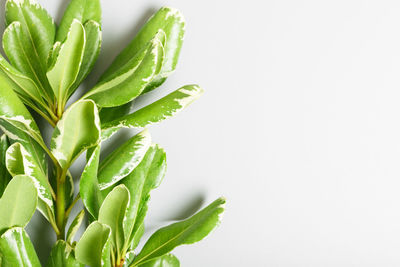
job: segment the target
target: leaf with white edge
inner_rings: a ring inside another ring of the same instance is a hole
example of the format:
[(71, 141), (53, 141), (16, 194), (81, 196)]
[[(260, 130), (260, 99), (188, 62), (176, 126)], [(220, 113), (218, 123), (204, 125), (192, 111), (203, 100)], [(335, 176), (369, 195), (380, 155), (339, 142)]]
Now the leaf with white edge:
[(71, 0), (66, 10), (65, 11), (59, 27), (57, 33), (56, 40), (63, 42), (67, 36), (70, 26), (74, 20), (79, 20), (83, 25), (90, 20), (91, 20), (100, 24), (101, 20), (101, 5), (99, 0)]
[(160, 39), (162, 35), (158, 33), (143, 49), (132, 58), (122, 67), (112, 75), (98, 83), (94, 88), (84, 95), (84, 98), (88, 98), (94, 100), (99, 107), (113, 107), (122, 105), (127, 103), (139, 96), (150, 81), (159, 73), (164, 54), (162, 42)]
[(5, 15), (7, 27), (3, 37), (3, 44), (4, 50), (11, 63), (20, 71), (31, 78), (39, 87), (43, 92), (48, 94), (52, 101), (51, 90), (46, 78), (47, 64), (47, 57), (51, 49), (54, 42), (56, 27), (52, 17), (34, 0), (8, 0), (6, 3), (6, 10)]
[(85, 207), (88, 211), (94, 218), (98, 218), (98, 212), (103, 201), (103, 198), (99, 186), (97, 177), (97, 173), (99, 164), (100, 152), (100, 146), (97, 146), (93, 152), (92, 152), (90, 157), (82, 173), (80, 181), (80, 193), (82, 201)]
[(41, 267), (41, 265), (38, 258), (33, 245), (24, 229), (19, 227), (15, 227), (8, 230), (0, 236), (0, 255), (1, 259), (0, 262), (2, 267), (37, 267)]
[(79, 263), (75, 258), (73, 248), (63, 240), (58, 240), (53, 248), (52, 248), (50, 256), (47, 263), (46, 267), (84, 267), (84, 264)]
[(102, 131), (103, 129), (102, 138), (103, 140), (109, 137), (121, 128), (141, 128), (160, 122), (173, 116), (199, 98), (203, 93), (203, 89), (196, 85), (186, 85), (151, 104), (130, 114), (109, 122), (102, 124)]
[(166, 254), (156, 259), (143, 264), (139, 265), (139, 267), (180, 267), (180, 263), (176, 256), (175, 256), (171, 254)]
[(27, 150), (19, 143), (15, 143), (9, 147), (6, 154), (6, 165), (8, 170), (10, 174), (14, 176), (19, 175), (25, 175), (29, 176), (33, 179), (36, 188), (38, 192), (39, 199), (38, 204), (38, 208), (43, 215), (50, 221), (50, 220), (54, 221), (54, 209), (52, 195), (52, 190), (47, 178), (46, 174), (42, 172), (37, 163)]
[(61, 46), (56, 61), (46, 74), (48, 78), (57, 100), (60, 105), (64, 106), (67, 100), (68, 96), (72, 94), (71, 88), (76, 80), (82, 63), (86, 40), (85, 35), (85, 31), (82, 24), (78, 20), (74, 20), (71, 26), (70, 30), (64, 43)]
[(81, 66), (77, 77), (74, 83), (69, 91), (69, 96), (71, 95), (92, 70), (97, 59), (99, 55), (102, 41), (101, 28), (99, 23), (95, 21), (91, 20), (84, 24), (86, 40), (85, 48)]
[(0, 213), (3, 216), (0, 216), (0, 232), (2, 232), (9, 228), (14, 227), (25, 227), (33, 215), (35, 211), (37, 204), (37, 191), (34, 184), (33, 180), (29, 177), (24, 175), (19, 175), (12, 178), (7, 187), (0, 201)]
[(41, 146), (45, 146), (40, 134), (39, 130), (33, 118), (27, 109), (13, 90), (9, 80), (4, 77), (5, 76), (0, 75), (0, 82), (1, 86), (0, 95), (0, 129), (7, 135), (11, 142), (20, 142), (26, 148), (39, 164), (44, 173), (47, 173), (47, 166), (46, 155)]
[(163, 7), (148, 20), (128, 46), (122, 51), (103, 75), (100, 80), (105, 80), (127, 63), (129, 59), (135, 56), (160, 29), (165, 33), (166, 39), (164, 47), (165, 54), (160, 73), (156, 76), (146, 88), (143, 93), (147, 92), (159, 86), (164, 82), (166, 77), (170, 75), (175, 69), (177, 64), (185, 32), (185, 20), (181, 12), (175, 9), (168, 7)]
[(130, 265), (132, 262), (135, 256), (135, 255), (134, 251), (130, 250), (131, 251), (128, 251), (125, 255), (124, 263), (123, 263), (122, 267), (126, 267), (130, 266)]
[(215, 227), (219, 225), (224, 211), (225, 202), (226, 202), (224, 198), (219, 198), (208, 206), (188, 219), (178, 222), (162, 228), (157, 231), (151, 236), (133, 262), (133, 266), (139, 266), (154, 259), (164, 255), (172, 251), (176, 247), (185, 244), (192, 244), (201, 240), (209, 234)]
[(113, 251), (121, 251), (124, 245), (124, 232), (123, 228), (127, 206), (129, 203), (129, 191), (124, 185), (120, 185), (113, 188), (113, 189), (107, 196), (104, 200), (100, 208), (98, 221), (110, 227), (111, 231), (112, 238), (111, 239), (113, 247)]
[[(166, 153), (162, 148), (155, 144), (153, 144), (148, 150), (145, 156), (138, 166), (125, 178), (120, 182), (127, 187), (130, 193), (130, 201), (126, 213), (126, 219), (124, 222), (124, 231), (126, 240), (133, 240), (135, 232), (133, 232), (135, 224), (138, 223), (137, 228), (138, 230), (143, 221), (145, 214), (141, 214), (143, 218), (138, 218), (139, 213), (147, 203), (150, 196), (150, 191), (158, 187), (165, 175), (166, 169)], [(129, 247), (132, 243), (127, 241), (126, 245)]]
[(125, 177), (132, 172), (141, 161), (145, 155), (151, 144), (151, 137), (148, 130), (144, 130), (130, 139), (122, 145), (115, 150), (103, 160), (100, 164), (98, 172), (98, 177), (99, 185), (101, 190), (105, 189), (113, 185)]
[(96, 221), (91, 223), (84, 233), (79, 241), (76, 246), (75, 251), (76, 258), (81, 262), (89, 266), (94, 267), (111, 267), (110, 257), (111, 235), (111, 231), (110, 227), (106, 225)]
[(61, 119), (57, 124), (52, 136), (51, 143), (51, 151), (60, 164), (63, 169), (67, 169), (80, 154), (87, 149), (98, 144), (100, 135), (100, 125), (97, 108), (94, 102), (90, 100), (83, 100), (75, 103), (66, 110)]
[(6, 187), (11, 179), (11, 176), (8, 171), (5, 164), (6, 152), (9, 146), (9, 142), (7, 137), (4, 133), (0, 138), (0, 197), (1, 197)]
[(73, 240), (74, 237), (82, 223), (85, 215), (85, 211), (83, 209), (82, 211), (78, 213), (74, 220), (72, 222), (68, 230), (67, 235), (66, 241), (70, 244), (72, 244)]

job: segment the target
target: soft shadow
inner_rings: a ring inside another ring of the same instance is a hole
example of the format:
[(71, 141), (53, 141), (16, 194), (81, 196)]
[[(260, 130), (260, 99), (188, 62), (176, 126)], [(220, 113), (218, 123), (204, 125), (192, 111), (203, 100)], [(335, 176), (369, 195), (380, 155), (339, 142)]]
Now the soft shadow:
[(33, 217), (26, 228), (29, 236), (35, 248), (37, 254), (43, 266), (46, 264), (52, 247), (56, 240), (56, 237), (53, 230), (50, 225), (46, 220), (40, 213), (39, 211), (36, 211)]
[(56, 16), (54, 18), (55, 22), (56, 22), (58, 26), (60, 22), (67, 7), (70, 1), (71, 0), (62, 0), (58, 8), (58, 10)]
[(174, 221), (183, 220), (195, 214), (204, 205), (205, 201), (205, 195), (200, 193), (196, 194), (198, 195), (192, 196), (191, 195), (191, 199), (187, 201), (185, 201), (184, 205), (178, 209), (179, 210), (172, 214), (167, 218), (165, 218), (169, 221)]

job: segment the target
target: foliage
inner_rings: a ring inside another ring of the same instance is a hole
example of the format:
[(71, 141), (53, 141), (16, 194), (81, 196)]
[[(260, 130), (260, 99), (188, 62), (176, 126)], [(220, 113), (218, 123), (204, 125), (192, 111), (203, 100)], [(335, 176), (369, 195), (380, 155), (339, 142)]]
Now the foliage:
[[(71, 0), (58, 27), (44, 8), (33, 0), (7, 0), (5, 17), (6, 27), (3, 37), (4, 52), (7, 58), (0, 56), (0, 127), (4, 134), (0, 140), (0, 266), (41, 266), (25, 228), (36, 209), (45, 217), (57, 235), (57, 241), (51, 251), (47, 266), (77, 267), (81, 266), (106, 267), (138, 266), (145, 267), (180, 267), (179, 259), (169, 253), (177, 246), (198, 242), (205, 237), (220, 223), (226, 201), (221, 197), (191, 217), (159, 229), (149, 238), (139, 252), (137, 248), (145, 230), (145, 219), (152, 190), (160, 185), (166, 172), (166, 153), (161, 146), (152, 142), (147, 126), (163, 121), (188, 106), (202, 94), (203, 90), (198, 85), (187, 85), (138, 110), (131, 112), (132, 102), (146, 93), (159, 87), (176, 68), (185, 32), (185, 21), (181, 13), (175, 9), (163, 7), (151, 17), (100, 78), (96, 85), (74, 103), (67, 106), (68, 101), (93, 68), (99, 54), (101, 45), (101, 13), (100, 0)], [(143, 130), (118, 147), (106, 157), (102, 157), (101, 143), (122, 128), (135, 128)], [(80, 155), (86, 151), (87, 163), (79, 179), (80, 192), (74, 192), (73, 181), (69, 168)], [(37, 114), (45, 119), (54, 130), (48, 147), (35, 120)], [(84, 208), (74, 218), (70, 218), (70, 211), (78, 201), (83, 201)], [(90, 222), (80, 239), (74, 236), (85, 220), (85, 214)]]

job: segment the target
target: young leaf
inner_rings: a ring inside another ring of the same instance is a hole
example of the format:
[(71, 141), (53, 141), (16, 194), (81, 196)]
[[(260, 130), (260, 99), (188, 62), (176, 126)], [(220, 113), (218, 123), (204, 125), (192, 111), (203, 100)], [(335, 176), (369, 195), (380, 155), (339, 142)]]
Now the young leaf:
[(120, 252), (124, 245), (124, 232), (123, 227), (126, 210), (129, 203), (129, 192), (127, 188), (123, 185), (119, 185), (114, 188), (107, 196), (104, 201), (99, 211), (99, 222), (109, 226), (111, 230), (113, 250)]
[(101, 5), (99, 0), (71, 0), (66, 10), (65, 11), (59, 27), (57, 33), (56, 41), (64, 41), (66, 37), (73, 20), (79, 20), (83, 25), (90, 20), (91, 20), (100, 24), (101, 20)]
[(78, 213), (74, 220), (72, 222), (67, 233), (67, 237), (66, 241), (70, 244), (72, 244), (73, 239), (78, 230), (82, 223), (84, 218), (85, 212), (83, 209), (82, 211)]
[(177, 246), (185, 244), (191, 244), (200, 241), (210, 233), (220, 223), (222, 215), (224, 211), (225, 199), (221, 198), (215, 201), (205, 208), (190, 218), (170, 225), (160, 229), (153, 234), (144, 246), (141, 251), (134, 260), (132, 266), (139, 266), (143, 264), (170, 252)]
[(100, 132), (100, 128), (97, 108), (94, 102), (90, 100), (83, 100), (75, 103), (68, 108), (61, 119), (57, 124), (51, 140), (51, 150), (63, 169), (68, 168), (77, 157), (84, 151), (90, 147), (94, 146), (99, 142)]
[(4, 51), (11, 62), (16, 68), (36, 82), (44, 93), (48, 93), (51, 98), (51, 90), (46, 78), (47, 64), (47, 57), (51, 49), (54, 42), (56, 27), (53, 20), (46, 10), (41, 7), (35, 0), (8, 0), (6, 3), (6, 24), (9, 25), (4, 33), (3, 42)]
[(175, 115), (177, 113), (182, 110), (201, 96), (203, 92), (203, 89), (196, 85), (186, 85), (155, 102), (131, 114), (127, 115), (106, 123), (102, 124), (102, 140), (106, 139), (121, 128), (140, 128), (160, 122)]
[(99, 168), (98, 173), (98, 177), (99, 185), (101, 190), (105, 189), (111, 186), (119, 181), (128, 175), (138, 165), (145, 155), (151, 144), (151, 137), (148, 131), (144, 130), (130, 139), (121, 146), (115, 150), (105, 159), (101, 162)]
[(71, 88), (69, 95), (70, 96), (76, 88), (78, 88), (81, 83), (87, 76), (93, 68), (96, 61), (99, 55), (102, 41), (101, 30), (100, 24), (97, 21), (90, 20), (84, 24), (86, 41), (84, 53), (81, 66), (78, 75), (74, 84)]
[(25, 175), (29, 176), (34, 180), (36, 189), (37, 189), (39, 198), (38, 204), (38, 208), (43, 215), (49, 220), (54, 220), (54, 209), (52, 195), (52, 190), (47, 178), (46, 174), (39, 168), (38, 164), (26, 149), (19, 143), (15, 143), (9, 147), (6, 154), (6, 165), (8, 170), (10, 174), (14, 176), (19, 175)]
[(141, 93), (154, 76), (159, 73), (162, 60), (164, 56), (163, 48), (160, 34), (156, 34), (154, 39), (122, 67), (112, 75), (98, 83), (94, 88), (87, 93), (84, 97), (94, 100), (99, 107), (110, 107), (119, 106), (128, 103), (141, 94)]
[[(153, 144), (148, 150), (145, 156), (139, 165), (125, 178), (121, 181), (128, 189), (130, 193), (130, 201), (126, 213), (126, 219), (124, 222), (124, 231), (126, 240), (133, 240), (135, 232), (133, 232), (136, 221), (138, 224), (136, 227), (138, 230), (143, 221), (145, 214), (142, 214), (142, 218), (138, 218), (139, 213), (147, 203), (150, 196), (150, 191), (158, 187), (166, 172), (166, 154), (164, 150), (157, 145)], [(131, 246), (131, 242), (127, 242), (127, 246)]]
[(0, 198), (3, 194), (3, 193), (11, 178), (11, 177), (6, 167), (5, 160), (6, 155), (6, 151), (9, 147), (9, 143), (6, 135), (4, 133), (0, 138)]
[(167, 254), (165, 255), (160, 257), (154, 260), (147, 262), (143, 264), (139, 265), (139, 267), (180, 267), (180, 263), (176, 256), (175, 256), (171, 254)]
[[(97, 146), (93, 152), (92, 152), (90, 157), (82, 173), (80, 181), (80, 193), (82, 201), (85, 207), (94, 218), (98, 218), (98, 212), (103, 201), (103, 198), (99, 186), (97, 177), (97, 173), (99, 164), (100, 152), (100, 146)], [(89, 151), (86, 152), (89, 153)]]
[(65, 106), (68, 96), (72, 94), (71, 88), (73, 85), (78, 75), (82, 63), (85, 46), (85, 31), (82, 24), (78, 20), (74, 20), (72, 24), (69, 32), (65, 41), (60, 47), (57, 58), (51, 69), (48, 70), (47, 75), (51, 86), (58, 101), (59, 105)]
[(35, 267), (42, 267), (37, 256), (34, 248), (27, 234), (23, 228), (15, 227), (6, 231), (0, 238), (0, 244), (1, 266), (8, 267), (20, 267), (24, 266)]
[(74, 255), (73, 248), (69, 246), (66, 242), (62, 240), (58, 240), (52, 250), (46, 266), (49, 267), (84, 267), (84, 264), (79, 263), (76, 259)]
[(127, 47), (122, 51), (103, 75), (100, 80), (101, 81), (105, 80), (127, 63), (129, 59), (135, 56), (157, 32), (160, 29), (165, 32), (166, 40), (164, 47), (164, 59), (162, 63), (162, 68), (160, 72), (142, 93), (147, 92), (162, 84), (165, 80), (165, 78), (175, 70), (182, 45), (185, 31), (185, 21), (183, 15), (178, 10), (167, 7), (163, 7), (149, 19), (139, 32)]
[(35, 211), (37, 204), (37, 191), (34, 184), (33, 180), (29, 177), (24, 175), (14, 176), (8, 185), (0, 201), (0, 214), (3, 214), (0, 217), (0, 232), (2, 232), (9, 228), (18, 226), (19, 227), (25, 227), (33, 215)]
[(89, 225), (89, 226), (86, 230), (77, 244), (75, 249), (75, 253), (76, 257), (80, 262), (92, 267), (111, 267), (110, 258), (111, 233), (111, 229), (106, 225), (96, 221)]

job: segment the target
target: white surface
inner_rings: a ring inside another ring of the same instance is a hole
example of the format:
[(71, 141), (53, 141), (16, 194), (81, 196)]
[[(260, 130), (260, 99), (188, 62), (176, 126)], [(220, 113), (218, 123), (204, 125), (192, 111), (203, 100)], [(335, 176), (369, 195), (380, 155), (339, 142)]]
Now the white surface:
[[(295, 266), (375, 266), (384, 267), (400, 265), (400, 78), (400, 1), (341, 0), (337, 1), (304, 0), (278, 1), (179, 0), (161, 1), (103, 0), (103, 50), (95, 71), (87, 84), (88, 88), (130, 39), (150, 13), (163, 5), (170, 5), (181, 9), (187, 18), (187, 34), (177, 71), (162, 88), (148, 97), (153, 100), (186, 83), (200, 83), (207, 92), (201, 99), (175, 118), (150, 128), (153, 139), (164, 147), (168, 154), (168, 173), (161, 187), (153, 193), (149, 220), (150, 226), (189, 215), (191, 210), (222, 195), (229, 200), (223, 224), (208, 238), (199, 244), (179, 248), (175, 252), (184, 267)], [(43, 5), (60, 19), (62, 4), (57, 0), (41, 0)], [(35, 221), (30, 226), (31, 231), (39, 224)], [(126, 131), (119, 136), (127, 138), (130, 133)]]

